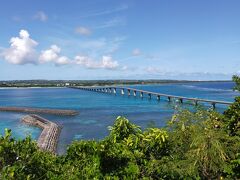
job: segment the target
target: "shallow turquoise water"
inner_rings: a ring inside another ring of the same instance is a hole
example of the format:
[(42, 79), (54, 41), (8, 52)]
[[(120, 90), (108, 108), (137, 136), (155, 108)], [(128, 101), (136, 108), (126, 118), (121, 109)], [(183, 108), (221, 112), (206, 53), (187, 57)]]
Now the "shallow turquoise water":
[[(99, 93), (66, 88), (49, 88), (27, 89), (22, 89), (0, 89), (0, 106), (15, 106), (36, 107), (51, 108), (74, 109), (80, 112), (79, 116), (69, 117), (62, 117), (51, 115), (41, 115), (44, 117), (61, 124), (63, 127), (58, 148), (59, 154), (65, 151), (67, 144), (71, 143), (71, 141), (79, 139), (100, 139), (107, 135), (108, 133), (107, 127), (113, 124), (115, 118), (120, 115), (126, 116), (130, 120), (144, 128), (151, 122), (153, 122), (158, 126), (164, 126), (174, 112), (174, 105), (162, 100), (159, 102), (154, 98), (150, 100), (146, 98), (132, 97)], [(150, 85), (130, 86), (137, 88), (151, 91), (183, 96), (204, 98), (218, 100), (233, 101), (235, 96), (240, 94), (232, 91), (233, 83), (219, 83), (221, 82), (212, 83), (198, 83), (178, 84), (156, 85)], [(14, 137), (19, 138), (23, 138), (30, 133), (35, 140), (40, 135), (40, 129), (24, 125), (20, 123), (20, 119), (24, 114), (18, 113), (0, 112), (0, 134), (4, 134), (4, 129), (8, 128), (12, 129)], [(223, 111), (226, 106), (217, 106), (219, 111)], [(185, 104), (185, 108), (191, 108), (193, 107)]]

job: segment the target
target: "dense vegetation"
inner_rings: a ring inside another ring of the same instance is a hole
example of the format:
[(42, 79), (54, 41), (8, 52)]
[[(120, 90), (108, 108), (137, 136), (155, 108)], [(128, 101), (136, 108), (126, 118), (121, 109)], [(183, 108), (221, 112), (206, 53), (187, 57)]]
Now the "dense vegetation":
[(16, 140), (11, 137), (11, 131), (6, 129), (5, 136), (0, 137), (0, 177), (3, 179), (223, 179), (240, 179), (240, 97), (237, 97), (232, 105), (222, 114), (216, 112), (212, 110), (197, 109), (194, 113), (187, 110), (181, 110), (170, 119), (167, 126), (163, 128), (159, 128), (149, 127), (143, 131), (137, 126), (131, 123), (125, 117), (118, 117), (112, 127), (110, 127), (110, 134), (104, 139), (100, 141), (90, 140), (75, 141), (69, 146), (65, 155), (57, 156), (47, 152), (43, 152), (38, 149), (36, 143), (29, 137), (23, 140)]
[(232, 79), (236, 84), (235, 88), (233, 89), (240, 91), (240, 77), (236, 75), (235, 74), (232, 78)]

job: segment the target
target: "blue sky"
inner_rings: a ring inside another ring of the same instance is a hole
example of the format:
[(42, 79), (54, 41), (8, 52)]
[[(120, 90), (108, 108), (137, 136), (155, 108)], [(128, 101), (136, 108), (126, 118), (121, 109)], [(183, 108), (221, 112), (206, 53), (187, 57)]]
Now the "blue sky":
[(240, 0), (203, 0), (199, 1), (187, 0), (127, 0), (91, 0), (87, 1), (71, 0), (66, 1), (50, 0), (2, 0), (0, 6), (0, 80), (25, 79), (183, 79), (206, 80), (231, 79), (232, 74), (240, 73)]

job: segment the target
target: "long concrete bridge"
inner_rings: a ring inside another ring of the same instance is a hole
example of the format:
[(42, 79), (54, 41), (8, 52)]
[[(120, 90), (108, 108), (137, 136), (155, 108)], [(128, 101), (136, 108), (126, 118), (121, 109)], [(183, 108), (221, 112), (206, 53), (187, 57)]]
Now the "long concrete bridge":
[(174, 100), (175, 100), (180, 103), (183, 103), (188, 101), (192, 102), (193, 105), (199, 105), (197, 104), (201, 102), (204, 103), (209, 103), (214, 109), (216, 106), (216, 104), (228, 105), (227, 106), (232, 104), (232, 102), (222, 101), (205, 99), (197, 98), (193, 98), (181, 96), (172, 95), (160, 93), (153, 92), (126, 87), (116, 86), (112, 86), (106, 87), (108, 86), (100, 87), (88, 87), (72, 86), (74, 87), (69, 87), (72, 88), (79, 89), (83, 90), (99, 92), (113, 94), (118, 94), (132, 96), (136, 97), (137, 95), (143, 98), (145, 93), (149, 99), (152, 99), (154, 96), (159, 102), (162, 97), (166, 99), (166, 100), (170, 102)]

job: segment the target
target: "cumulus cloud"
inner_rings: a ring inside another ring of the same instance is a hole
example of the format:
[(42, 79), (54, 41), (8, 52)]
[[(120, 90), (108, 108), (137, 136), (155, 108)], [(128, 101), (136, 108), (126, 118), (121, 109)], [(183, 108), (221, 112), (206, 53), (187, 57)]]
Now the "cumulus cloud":
[(48, 17), (43, 11), (38, 11), (33, 17), (34, 19), (39, 20), (43, 22), (47, 21)]
[(113, 60), (111, 56), (103, 56), (102, 58), (102, 62), (101, 63), (103, 68), (110, 69), (115, 69), (119, 67), (119, 65), (117, 61)]
[(97, 68), (99, 67), (99, 63), (96, 62), (91, 59), (90, 57), (82, 55), (79, 55), (75, 57), (75, 62), (77, 65), (81, 65), (85, 67), (90, 69)]
[(140, 49), (137, 49), (137, 48), (133, 50), (132, 53), (133, 56), (137, 56), (141, 55), (141, 53)]
[(90, 29), (86, 27), (77, 27), (75, 30), (76, 33), (78, 34), (87, 36), (91, 34), (92, 33)]
[(65, 56), (60, 56), (62, 57), (57, 58), (55, 62), (56, 65), (66, 65), (70, 63), (70, 62), (69, 58)]
[(37, 42), (30, 38), (29, 32), (25, 30), (21, 30), (19, 33), (19, 37), (12, 37), (10, 40), (10, 47), (2, 51), (1, 56), (3, 56), (4, 59), (10, 63), (15, 64), (25, 64), (29, 63), (36, 64), (37, 62), (35, 47), (39, 44)]
[(52, 62), (56, 65), (65, 65), (70, 63), (70, 61), (68, 57), (64, 56), (60, 56), (61, 50), (57, 45), (53, 45), (49, 48), (51, 49), (43, 50), (41, 53), (39, 57), (39, 62), (41, 63), (45, 63)]
[(50, 48), (50, 49), (42, 51), (40, 55), (39, 60), (42, 63), (51, 62), (56, 60), (58, 58), (59, 54), (61, 51), (61, 49), (56, 45), (52, 45)]
[(120, 70), (127, 70), (127, 66), (120, 66), (118, 61), (114, 60), (111, 55), (104, 55), (98, 60), (91, 58), (91, 56), (82, 55), (74, 56), (76, 57), (72, 60), (66, 56), (61, 55), (61, 48), (56, 45), (51, 45), (50, 48), (43, 50), (37, 54), (35, 47), (39, 44), (30, 37), (29, 33), (25, 30), (20, 30), (19, 37), (15, 37), (11, 38), (10, 43), (11, 47), (7, 48), (0, 49), (1, 55), (4, 59), (10, 63), (15, 64), (25, 64), (29, 63), (42, 65), (40, 64), (52, 63), (58, 66), (70, 64), (75, 65), (80, 65), (86, 68), (91, 69), (97, 69)]
[(85, 56), (80, 55), (75, 57), (75, 63), (79, 65), (81, 65), (87, 68), (92, 69), (108, 69), (113, 70), (119, 68), (119, 63), (117, 61), (113, 60), (114, 59), (110, 56), (102, 56), (102, 59), (99, 61), (95, 61), (90, 58), (91, 57)]

